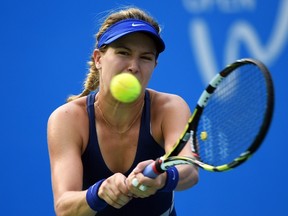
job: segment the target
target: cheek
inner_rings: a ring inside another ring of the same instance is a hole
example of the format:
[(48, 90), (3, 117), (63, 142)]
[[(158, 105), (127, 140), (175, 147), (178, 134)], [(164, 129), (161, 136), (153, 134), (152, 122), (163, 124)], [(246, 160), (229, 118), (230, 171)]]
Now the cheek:
[(100, 86), (101, 90), (103, 90), (105, 92), (109, 91), (110, 86), (110, 82), (112, 78), (110, 71), (104, 70), (103, 71), (103, 67), (102, 65), (102, 69), (99, 75), (100, 75), (99, 80), (100, 78)]
[(146, 88), (152, 76), (153, 72), (153, 69), (152, 71), (148, 70), (150, 71), (145, 71), (143, 74), (141, 85)]

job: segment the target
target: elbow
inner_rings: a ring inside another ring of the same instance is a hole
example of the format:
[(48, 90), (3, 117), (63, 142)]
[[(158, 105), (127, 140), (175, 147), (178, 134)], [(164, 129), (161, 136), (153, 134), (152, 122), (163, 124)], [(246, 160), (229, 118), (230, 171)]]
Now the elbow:
[(199, 182), (199, 173), (197, 168), (194, 168), (193, 177), (192, 176), (193, 182), (192, 184), (191, 187), (195, 185)]
[(184, 185), (186, 185), (186, 188), (190, 188), (196, 185), (197, 185), (197, 184), (199, 181), (199, 175), (198, 168), (197, 168), (193, 166), (192, 165), (189, 175), (187, 175), (184, 181), (187, 183), (185, 184), (184, 182)]
[(70, 215), (68, 211), (67, 213), (67, 205), (66, 207), (65, 202), (62, 201), (61, 198), (57, 200), (54, 204), (54, 209), (56, 216), (68, 216)]
[(179, 191), (185, 190), (190, 188), (196, 185), (199, 181), (199, 175), (198, 168), (194, 166), (192, 166), (188, 165), (190, 166), (185, 166), (185, 168), (180, 170), (182, 171), (181, 174), (180, 180), (179, 182), (176, 190)]
[(63, 210), (63, 208), (60, 201), (56, 202), (54, 205), (54, 209), (56, 216), (65, 216), (65, 214)]

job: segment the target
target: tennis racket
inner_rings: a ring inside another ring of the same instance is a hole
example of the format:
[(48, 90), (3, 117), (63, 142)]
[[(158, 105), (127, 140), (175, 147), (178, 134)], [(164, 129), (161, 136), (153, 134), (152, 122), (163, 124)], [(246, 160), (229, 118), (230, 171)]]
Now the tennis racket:
[[(194, 111), (187, 124), (183, 133), (170, 151), (145, 168), (143, 174), (148, 177), (155, 178), (160, 174), (166, 171), (169, 167), (182, 164), (193, 164), (208, 171), (213, 171), (220, 172), (229, 170), (238, 166), (252, 156), (260, 146), (267, 133), (272, 118), (274, 103), (274, 93), (271, 75), (265, 65), (259, 61), (254, 59), (241, 59), (229, 65), (212, 79), (201, 95)], [(177, 156), (187, 143), (191, 143), (190, 144), (195, 157), (189, 157)]]

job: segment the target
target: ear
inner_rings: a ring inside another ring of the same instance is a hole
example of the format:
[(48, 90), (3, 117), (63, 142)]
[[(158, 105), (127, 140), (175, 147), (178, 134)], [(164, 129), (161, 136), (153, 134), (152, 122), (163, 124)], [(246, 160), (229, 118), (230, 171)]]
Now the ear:
[(93, 53), (94, 60), (96, 67), (98, 70), (101, 69), (101, 53), (99, 49), (95, 49)]

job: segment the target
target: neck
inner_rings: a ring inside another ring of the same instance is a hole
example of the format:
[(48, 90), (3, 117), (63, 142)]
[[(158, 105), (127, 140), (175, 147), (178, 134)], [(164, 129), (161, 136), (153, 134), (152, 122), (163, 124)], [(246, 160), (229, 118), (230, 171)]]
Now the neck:
[(140, 99), (135, 102), (136, 103), (129, 104), (125, 104), (117, 102), (118, 103), (112, 103), (110, 104), (106, 101), (109, 101), (102, 98), (101, 101), (98, 95), (97, 94), (95, 105), (97, 110), (96, 115), (98, 118), (102, 119), (106, 126), (113, 132), (119, 134), (124, 134), (128, 132), (136, 123), (139, 120), (143, 110), (144, 104), (144, 98), (140, 100)]

